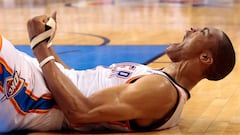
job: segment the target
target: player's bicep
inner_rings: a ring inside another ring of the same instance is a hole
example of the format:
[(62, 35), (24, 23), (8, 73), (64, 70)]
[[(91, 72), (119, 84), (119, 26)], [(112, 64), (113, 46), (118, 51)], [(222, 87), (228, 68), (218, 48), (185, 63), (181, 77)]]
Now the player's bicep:
[(169, 88), (162, 84), (158, 84), (161, 82), (166, 83), (160, 76), (160, 81), (158, 76), (151, 76), (145, 77), (140, 79), (133, 84), (129, 84), (121, 85), (105, 89), (91, 96), (89, 100), (96, 106), (90, 109), (87, 113), (83, 114), (78, 113), (74, 119), (77, 120), (73, 123), (94, 123), (98, 122), (119, 121), (125, 120), (142, 119), (155, 119), (160, 118), (165, 115), (174, 103), (172, 100), (171, 92), (169, 92)]
[(139, 111), (138, 111), (132, 106), (128, 104), (121, 103), (119, 104), (107, 104), (99, 106), (91, 110), (86, 114), (79, 114), (78, 121), (77, 123), (96, 123), (101, 122), (116, 121), (120, 121), (124, 120), (133, 119), (137, 118), (139, 114)]
[(134, 98), (136, 97), (130, 92), (129, 85), (120, 85), (114, 87), (108, 88), (100, 92), (93, 95), (93, 96), (89, 97), (89, 101), (90, 99), (94, 105), (94, 107), (87, 112), (89, 113), (81, 114), (82, 113), (76, 114), (75, 119), (76, 121), (73, 123), (94, 123), (98, 122), (117, 121), (135, 119), (141, 117), (142, 113), (137, 106), (136, 102), (131, 102), (133, 101), (128, 99), (131, 95), (133, 99)]

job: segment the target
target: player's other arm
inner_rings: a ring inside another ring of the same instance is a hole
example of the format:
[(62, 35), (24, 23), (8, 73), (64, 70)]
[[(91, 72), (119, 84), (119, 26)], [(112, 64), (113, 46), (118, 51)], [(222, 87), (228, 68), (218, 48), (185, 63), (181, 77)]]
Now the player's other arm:
[[(72, 108), (80, 107), (81, 108), (77, 109), (80, 113), (84, 113), (88, 111), (91, 104), (88, 99), (84, 97), (76, 87), (59, 69), (56, 65), (55, 63), (55, 59), (49, 59), (46, 65), (45, 63), (42, 68), (43, 74), (49, 88), (54, 90), (52, 92), (55, 99), (60, 106), (65, 114), (70, 114), (72, 113), (68, 111), (75, 111), (74, 109), (72, 110)], [(49, 19), (49, 17), (45, 15), (41, 15), (43, 16), (37, 16), (32, 19), (29, 20), (27, 24), (29, 39), (32, 39), (37, 36), (44, 32), (45, 32), (45, 26)], [(40, 63), (44, 61), (48, 57), (53, 55), (51, 51), (50, 52), (48, 46), (47, 48), (48, 42), (44, 40), (41, 42), (33, 48), (33, 53), (39, 62)], [(76, 102), (76, 98), (80, 98), (82, 102)], [(64, 108), (71, 108), (69, 109), (63, 109)]]

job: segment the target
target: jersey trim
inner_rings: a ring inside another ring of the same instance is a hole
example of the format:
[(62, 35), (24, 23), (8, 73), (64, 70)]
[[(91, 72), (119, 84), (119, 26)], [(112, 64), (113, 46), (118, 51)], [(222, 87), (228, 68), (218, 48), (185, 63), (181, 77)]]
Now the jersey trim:
[(0, 33), (0, 52), (2, 49), (2, 35)]

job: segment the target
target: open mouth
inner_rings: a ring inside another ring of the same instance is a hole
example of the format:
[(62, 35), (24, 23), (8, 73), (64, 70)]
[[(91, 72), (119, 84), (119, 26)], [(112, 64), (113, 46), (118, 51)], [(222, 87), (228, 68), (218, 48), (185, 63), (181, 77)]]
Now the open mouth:
[(180, 44), (181, 43), (171, 43), (171, 45), (176, 46)]
[(180, 44), (185, 41), (188, 36), (194, 31), (190, 30), (186, 30), (185, 35), (184, 34), (183, 38), (181, 42), (172, 43), (169, 45), (173, 46), (176, 46)]

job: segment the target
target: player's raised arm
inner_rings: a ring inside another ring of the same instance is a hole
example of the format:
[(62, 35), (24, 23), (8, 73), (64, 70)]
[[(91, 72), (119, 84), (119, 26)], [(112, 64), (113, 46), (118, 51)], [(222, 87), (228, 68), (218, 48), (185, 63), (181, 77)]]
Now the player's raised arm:
[[(34, 54), (39, 62), (40, 66), (41, 67), (48, 86), (52, 92), (54, 96), (54, 97), (62, 109), (63, 108), (71, 108), (69, 109), (63, 109), (63, 113), (67, 114), (72, 111), (70, 110), (73, 108), (80, 106), (81, 108), (77, 110), (81, 113), (84, 113), (88, 111), (91, 104), (77, 89), (73, 83), (61, 72), (55, 64), (55, 58), (49, 50), (48, 47), (49, 41), (50, 40), (53, 33), (55, 31), (51, 29), (51, 24), (48, 24), (49, 18), (51, 17), (45, 15), (39, 16), (33, 18), (29, 20), (27, 24), (28, 32), (31, 43), (31, 47), (33, 51)], [(76, 99), (81, 99), (81, 102), (76, 102), (75, 103)], [(66, 89), (69, 91), (61, 91), (61, 89)]]

